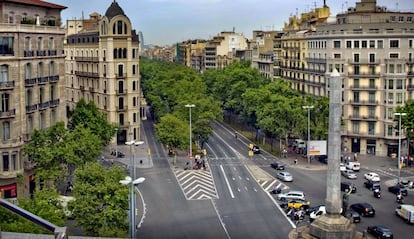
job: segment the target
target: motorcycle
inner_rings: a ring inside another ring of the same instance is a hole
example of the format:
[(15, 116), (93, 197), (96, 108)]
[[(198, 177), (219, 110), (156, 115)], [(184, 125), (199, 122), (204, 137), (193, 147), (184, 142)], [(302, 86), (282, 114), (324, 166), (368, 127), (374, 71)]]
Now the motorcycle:
[(397, 195), (396, 202), (400, 204), (403, 204), (403, 199), (402, 195)]
[(381, 192), (378, 190), (374, 190), (373, 195), (375, 198), (381, 198)]

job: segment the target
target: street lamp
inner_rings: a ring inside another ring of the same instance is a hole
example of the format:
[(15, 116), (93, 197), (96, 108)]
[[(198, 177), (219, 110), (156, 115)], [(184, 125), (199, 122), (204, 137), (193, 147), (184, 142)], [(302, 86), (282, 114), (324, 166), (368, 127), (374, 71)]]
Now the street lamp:
[[(185, 107), (189, 108), (189, 134), (190, 138), (189, 143), (190, 145), (189, 150), (189, 154), (190, 164), (191, 164), (192, 150), (192, 128), (191, 123), (192, 125), (191, 114), (191, 108), (195, 107), (195, 105), (193, 104), (186, 104)], [(193, 167), (192, 166), (192, 165), (189, 166)]]
[(399, 116), (399, 121), (398, 142), (398, 174), (398, 180), (397, 182), (399, 185), (400, 181), (400, 177), (401, 161), (401, 117), (406, 115), (406, 113), (394, 113), (395, 116)]
[[(135, 185), (140, 183), (144, 181), (146, 179), (144, 178), (140, 178), (136, 179), (135, 179), (135, 157), (135, 152), (133, 152), (132, 147), (132, 146), (136, 146), (141, 145), (145, 142), (141, 141), (136, 142), (132, 140), (132, 141), (125, 142), (126, 145), (130, 146), (130, 175), (132, 176), (127, 176), (125, 179), (120, 181), (121, 184), (126, 185), (130, 184), (130, 194), (129, 198), (130, 208), (130, 232), (131, 238), (136, 238), (135, 235), (135, 206), (134, 187)], [(132, 179), (134, 179), (136, 180), (132, 181)]]
[(303, 109), (307, 109), (308, 113), (308, 119), (307, 132), (308, 130), (307, 134), (308, 138), (307, 149), (307, 155), (308, 167), (310, 167), (310, 154), (309, 156), (310, 148), (310, 110), (314, 108), (314, 106), (312, 105), (305, 105), (307, 106), (302, 106)]
[(115, 156), (118, 157), (117, 145), (118, 143), (117, 139), (118, 133), (118, 128), (115, 128), (116, 133), (115, 137), (116, 135), (115, 148)]

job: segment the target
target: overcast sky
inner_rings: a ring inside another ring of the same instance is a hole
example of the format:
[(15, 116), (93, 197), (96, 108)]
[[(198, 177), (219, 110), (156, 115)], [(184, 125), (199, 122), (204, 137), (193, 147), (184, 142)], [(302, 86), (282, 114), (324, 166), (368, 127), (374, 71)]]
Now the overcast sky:
[[(190, 39), (209, 39), (223, 31), (231, 31), (234, 27), (236, 32), (243, 33), (246, 37), (251, 38), (253, 30), (281, 30), (284, 23), (288, 20), (289, 16), (308, 11), (323, 5), (323, 0), (116, 0), (131, 21), (134, 29), (143, 32), (145, 44), (168, 45)], [(67, 19), (82, 18), (82, 12), (85, 18), (89, 18), (89, 13), (96, 12), (103, 16), (113, 0), (43, 0), (69, 7), (62, 11), (62, 18), (65, 24)], [(377, 5), (386, 7), (390, 10), (410, 11), (414, 13), (414, 0), (377, 0)], [(325, 0), (333, 16), (344, 11), (349, 7), (354, 7), (357, 0)]]

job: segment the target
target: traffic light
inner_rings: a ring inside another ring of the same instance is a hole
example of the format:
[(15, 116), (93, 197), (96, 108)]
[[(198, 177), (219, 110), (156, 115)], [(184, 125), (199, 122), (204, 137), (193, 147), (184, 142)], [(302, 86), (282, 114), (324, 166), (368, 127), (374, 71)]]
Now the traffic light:
[(206, 149), (203, 149), (203, 153), (205, 157), (207, 154)]

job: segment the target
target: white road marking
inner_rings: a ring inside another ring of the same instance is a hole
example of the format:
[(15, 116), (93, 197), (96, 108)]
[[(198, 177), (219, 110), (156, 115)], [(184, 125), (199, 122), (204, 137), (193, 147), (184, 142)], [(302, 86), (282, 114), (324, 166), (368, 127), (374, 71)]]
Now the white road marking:
[(220, 165), (220, 167), (226, 182), (228, 188), (231, 196), (233, 198), (235, 198), (232, 190), (226, 175), (224, 171), (223, 165)]

